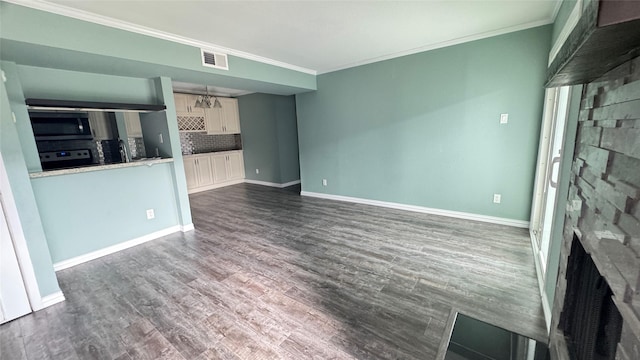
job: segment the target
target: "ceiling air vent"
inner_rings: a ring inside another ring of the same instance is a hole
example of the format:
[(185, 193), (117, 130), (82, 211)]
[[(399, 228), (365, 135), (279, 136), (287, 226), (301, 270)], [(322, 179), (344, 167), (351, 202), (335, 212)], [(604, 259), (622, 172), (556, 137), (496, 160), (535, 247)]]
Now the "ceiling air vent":
[(227, 54), (216, 53), (208, 51), (201, 49), (202, 57), (202, 62), (203, 66), (212, 67), (214, 68), (228, 70)]

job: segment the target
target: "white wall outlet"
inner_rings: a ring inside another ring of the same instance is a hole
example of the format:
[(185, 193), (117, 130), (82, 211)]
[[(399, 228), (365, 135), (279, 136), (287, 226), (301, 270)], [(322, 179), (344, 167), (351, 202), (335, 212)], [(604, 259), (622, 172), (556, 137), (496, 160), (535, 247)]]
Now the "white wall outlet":
[(327, 186), (327, 179), (322, 179), (322, 184), (323, 186)]
[(163, 134), (161, 133), (158, 134), (159, 140), (160, 143), (164, 143), (163, 138)]
[(507, 124), (508, 122), (508, 113), (504, 113), (500, 115), (500, 124)]
[(256, 174), (260, 174), (258, 173), (260, 172), (258, 168), (255, 169)]
[(501, 204), (501, 194), (494, 194), (493, 197), (493, 203), (499, 204), (500, 202)]
[(155, 217), (154, 209), (147, 209), (146, 211), (146, 215), (148, 220), (156, 218)]

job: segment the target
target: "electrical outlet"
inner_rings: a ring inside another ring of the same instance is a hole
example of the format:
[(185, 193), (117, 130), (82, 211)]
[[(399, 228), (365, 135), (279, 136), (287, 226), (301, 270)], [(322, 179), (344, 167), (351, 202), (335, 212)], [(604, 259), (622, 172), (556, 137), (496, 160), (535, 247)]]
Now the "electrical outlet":
[(147, 209), (146, 211), (146, 215), (148, 220), (153, 219), (155, 218), (154, 209)]
[(159, 140), (160, 143), (164, 143), (163, 138), (163, 134), (161, 133), (158, 134)]
[(260, 174), (258, 173), (260, 172), (258, 168), (255, 169), (256, 174)]
[(507, 124), (508, 122), (508, 113), (504, 113), (500, 115), (500, 124)]
[(500, 202), (501, 204), (501, 194), (494, 194), (493, 197), (493, 203), (499, 204)]
[(322, 184), (323, 186), (327, 186), (327, 179), (322, 179)]

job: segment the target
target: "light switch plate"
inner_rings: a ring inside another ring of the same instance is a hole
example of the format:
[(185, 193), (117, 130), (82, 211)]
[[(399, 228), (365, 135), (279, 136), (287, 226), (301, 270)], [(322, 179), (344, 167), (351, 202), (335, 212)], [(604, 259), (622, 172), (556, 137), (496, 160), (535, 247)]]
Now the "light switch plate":
[(507, 124), (508, 122), (508, 113), (504, 113), (500, 115), (500, 124)]

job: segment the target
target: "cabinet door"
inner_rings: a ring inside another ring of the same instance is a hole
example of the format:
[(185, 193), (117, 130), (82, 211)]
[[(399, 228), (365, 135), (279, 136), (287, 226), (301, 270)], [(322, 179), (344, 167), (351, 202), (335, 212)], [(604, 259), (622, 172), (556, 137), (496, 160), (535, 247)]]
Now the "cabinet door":
[(174, 97), (176, 109), (176, 112), (177, 116), (190, 116), (189, 111), (189, 105), (194, 105), (188, 103), (190, 97), (186, 94), (174, 93)]
[(205, 109), (206, 129), (207, 134), (211, 135), (212, 134), (220, 134), (224, 133), (223, 128), (223, 114), (220, 108), (208, 108), (210, 109)]
[(197, 163), (197, 157), (184, 157), (184, 165), (187, 187), (188, 190), (195, 188), (199, 186), (198, 180)]
[(202, 117), (206, 116), (205, 115), (205, 109), (203, 108), (196, 107), (195, 104), (198, 99), (201, 96), (197, 95), (188, 95), (187, 102), (187, 103), (189, 110), (189, 116)]
[(235, 180), (244, 178), (244, 171), (243, 156), (241, 151), (235, 151), (227, 154), (227, 160), (228, 180)]
[(94, 140), (108, 140), (113, 139), (113, 134), (109, 125), (107, 117), (105, 113), (101, 112), (89, 112), (89, 121), (91, 130)]
[(124, 112), (124, 116), (126, 129), (128, 137), (134, 137), (138, 138), (142, 137), (142, 131), (140, 121), (139, 114), (134, 112)]
[(218, 183), (223, 182), (228, 180), (226, 155), (211, 155), (211, 159), (213, 167), (214, 179), (214, 183)]
[(224, 116), (224, 132), (231, 134), (240, 133), (240, 126), (239, 113), (237, 99), (233, 98), (219, 98), (221, 103)]
[(207, 155), (208, 156), (201, 156), (197, 158), (198, 182), (199, 186), (203, 186), (212, 185), (214, 182), (213, 169), (212, 167), (211, 156)]

